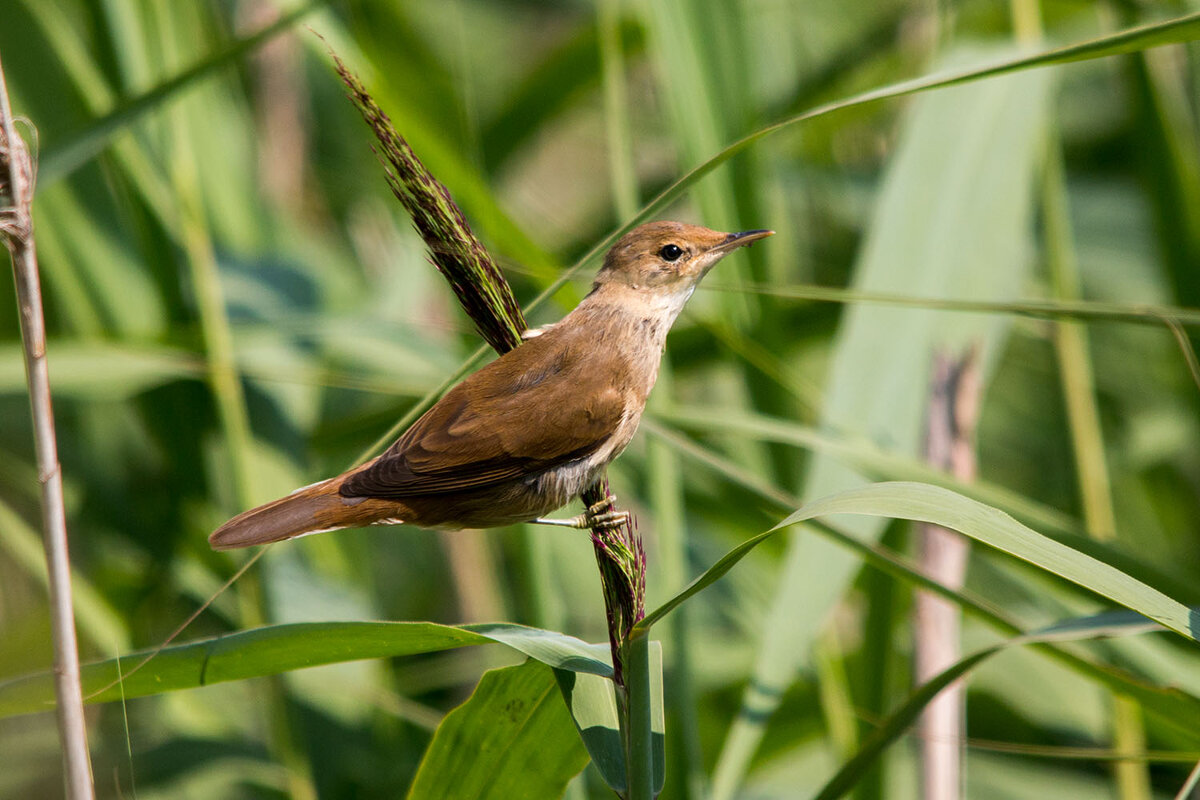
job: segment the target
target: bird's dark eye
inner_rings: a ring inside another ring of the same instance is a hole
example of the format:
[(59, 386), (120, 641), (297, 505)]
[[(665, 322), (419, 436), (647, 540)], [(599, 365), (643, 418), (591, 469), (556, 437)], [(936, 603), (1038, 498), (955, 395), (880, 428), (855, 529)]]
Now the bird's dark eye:
[(668, 244), (663, 246), (659, 253), (661, 257), (667, 261), (673, 262), (677, 260), (682, 256), (684, 251), (678, 246), (675, 244)]

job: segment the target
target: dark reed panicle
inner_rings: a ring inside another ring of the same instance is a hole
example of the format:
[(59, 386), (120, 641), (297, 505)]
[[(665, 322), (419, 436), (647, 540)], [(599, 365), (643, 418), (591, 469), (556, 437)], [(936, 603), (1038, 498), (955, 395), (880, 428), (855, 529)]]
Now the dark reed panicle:
[[(645, 588), (646, 560), (641, 538), (635, 532), (635, 519), (631, 518), (618, 529), (599, 527), (591, 529), (591, 537), (597, 561), (605, 603), (614, 671), (614, 681), (619, 685), (624, 685), (624, 657), (620, 647), (627, 639), (632, 629), (645, 615)], [(607, 477), (583, 494), (583, 501), (590, 506), (602, 501), (608, 501), (607, 511), (616, 510), (615, 499), (610, 493)]]
[[(349, 97), (379, 140), (378, 152), (390, 187), (413, 220), (414, 226), (427, 245), (430, 261), (446, 277), (463, 308), (488, 344), (502, 354), (518, 346), (528, 325), (503, 274), (470, 227), (448, 190), (431, 174), (356, 77), (335, 54), (331, 53), (340, 76), (350, 91)], [(623, 648), (630, 630), (645, 614), (645, 553), (631, 522), (618, 529), (592, 528), (591, 536), (601, 577), (614, 665), (614, 681), (623, 686)], [(605, 478), (580, 495), (586, 507), (606, 500), (610, 511), (616, 508)]]
[(499, 268), (471, 229), (465, 217), (444, 186), (428, 170), (393, 126), (390, 119), (336, 54), (331, 53), (338, 73), (350, 91), (349, 97), (373, 131), (379, 143), (374, 149), (383, 164), (388, 185), (410, 216), (414, 226), (427, 245), (429, 260), (447, 280), (462, 306), (486, 342), (501, 354), (520, 345), (522, 333), (527, 329), (523, 314)]

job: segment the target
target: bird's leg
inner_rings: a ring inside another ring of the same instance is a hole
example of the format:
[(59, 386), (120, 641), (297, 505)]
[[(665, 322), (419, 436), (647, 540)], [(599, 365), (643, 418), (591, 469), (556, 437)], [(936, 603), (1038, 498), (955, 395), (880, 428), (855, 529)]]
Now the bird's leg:
[(531, 521), (537, 524), (584, 529), (599, 527), (609, 529), (615, 529), (632, 523), (632, 513), (624, 510), (605, 511), (616, 498), (611, 497), (591, 505), (583, 514), (564, 519), (538, 518)]

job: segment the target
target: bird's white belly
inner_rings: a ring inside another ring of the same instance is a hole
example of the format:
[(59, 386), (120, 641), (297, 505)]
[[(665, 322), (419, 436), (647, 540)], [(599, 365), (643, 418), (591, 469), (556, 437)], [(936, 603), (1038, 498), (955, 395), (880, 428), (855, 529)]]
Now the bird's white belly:
[(623, 451), (635, 432), (641, 416), (639, 408), (637, 413), (626, 415), (612, 435), (601, 447), (585, 458), (559, 465), (530, 479), (536, 483), (537, 489), (544, 493), (548, 500), (553, 497), (554, 505), (548, 507), (547, 511), (561, 507), (576, 497), (599, 478), (607, 466)]

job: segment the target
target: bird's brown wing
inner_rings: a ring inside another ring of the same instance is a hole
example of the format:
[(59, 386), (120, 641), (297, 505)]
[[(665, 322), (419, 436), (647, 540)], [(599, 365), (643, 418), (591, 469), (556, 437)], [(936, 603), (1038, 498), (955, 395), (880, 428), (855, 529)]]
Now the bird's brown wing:
[(474, 489), (533, 474), (591, 454), (617, 429), (626, 409), (624, 393), (612, 376), (589, 375), (581, 348), (555, 345), (544, 335), (530, 341), (464, 380), (421, 417), (381, 458), (345, 479), (340, 491), (343, 496), (399, 499), (422, 495), (452, 493)]

